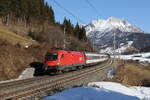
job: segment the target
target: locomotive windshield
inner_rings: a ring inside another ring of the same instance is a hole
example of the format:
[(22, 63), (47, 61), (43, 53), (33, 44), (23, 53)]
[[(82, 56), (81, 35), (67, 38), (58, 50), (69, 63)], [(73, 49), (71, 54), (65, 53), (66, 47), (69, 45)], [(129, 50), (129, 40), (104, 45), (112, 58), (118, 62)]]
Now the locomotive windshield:
[(46, 60), (51, 61), (56, 60), (58, 56), (58, 54), (56, 53), (48, 53), (46, 56)]

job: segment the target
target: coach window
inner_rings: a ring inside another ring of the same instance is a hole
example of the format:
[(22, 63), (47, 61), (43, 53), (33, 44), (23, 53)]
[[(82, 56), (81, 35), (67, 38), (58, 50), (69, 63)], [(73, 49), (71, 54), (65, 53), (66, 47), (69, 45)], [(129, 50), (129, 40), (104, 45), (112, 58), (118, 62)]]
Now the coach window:
[(65, 58), (64, 57), (64, 54), (62, 54), (61, 59)]

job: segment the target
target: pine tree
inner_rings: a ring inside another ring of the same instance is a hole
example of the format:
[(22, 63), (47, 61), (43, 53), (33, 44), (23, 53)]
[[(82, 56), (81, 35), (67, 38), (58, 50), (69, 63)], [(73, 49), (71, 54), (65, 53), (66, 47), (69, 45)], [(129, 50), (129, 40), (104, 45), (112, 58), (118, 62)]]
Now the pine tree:
[(0, 16), (7, 16), (10, 12), (10, 10), (11, 0), (0, 0)]
[(73, 35), (73, 32), (74, 28), (69, 19), (68, 21), (65, 17), (63, 24), (63, 28), (65, 28), (66, 34), (71, 35)]
[(86, 32), (84, 27), (80, 27), (78, 23), (77, 23), (74, 29), (74, 35), (77, 39), (85, 41), (87, 40), (86, 36)]
[(84, 27), (83, 26), (80, 30), (80, 32), (81, 32), (79, 36), (79, 40), (87, 41), (85, 40), (87, 40), (86, 35), (86, 31)]
[(42, 24), (47, 21), (48, 22), (51, 24), (53, 23), (54, 25), (55, 21), (55, 18), (54, 13), (52, 7), (51, 7), (43, 0), (0, 0), (0, 17), (4, 19), (4, 20), (8, 22), (8, 20), (15, 21), (19, 19), (19, 20), (21, 19), (23, 21), (28, 23), (28, 24), (32, 23), (32, 24), (36, 23), (38, 24)]
[(74, 36), (79, 39), (79, 32), (80, 28), (78, 23), (77, 23), (74, 29)]

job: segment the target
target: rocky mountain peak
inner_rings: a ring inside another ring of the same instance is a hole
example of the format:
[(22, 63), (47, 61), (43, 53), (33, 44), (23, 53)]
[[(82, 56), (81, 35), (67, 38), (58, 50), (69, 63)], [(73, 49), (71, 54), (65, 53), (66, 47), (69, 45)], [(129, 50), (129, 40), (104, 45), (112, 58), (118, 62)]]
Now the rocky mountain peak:
[(116, 22), (117, 23), (124, 22), (124, 20), (119, 18), (114, 17), (110, 17), (106, 20), (109, 22)]
[(123, 51), (127, 48), (131, 47), (132, 46), (136, 48), (136, 49), (140, 49), (146, 46), (146, 45), (150, 45), (150, 35), (148, 35), (147, 39), (146, 37), (146, 41), (141, 42), (140, 44), (135, 42), (138, 42), (138, 38), (139, 39), (143, 37), (144, 40), (145, 36), (145, 32), (138, 27), (129, 23), (126, 21), (122, 19), (114, 17), (111, 17), (107, 19), (101, 19), (95, 20), (90, 23), (86, 25), (85, 26), (87, 38), (92, 41), (95, 46), (95, 48), (100, 49), (98, 50), (103, 49), (104, 51), (109, 49), (110, 52), (113, 46), (113, 34), (116, 33), (116, 38), (118, 47), (121, 46), (121, 51)]
[(124, 20), (119, 18), (113, 17), (111, 17), (107, 19), (101, 19), (95, 20), (90, 23), (85, 27), (87, 32), (87, 35), (91, 33), (90, 32), (94, 31), (96, 30), (101, 32), (103, 31), (107, 32), (105, 31), (110, 31), (118, 29), (123, 32), (131, 32), (144, 33), (144, 31), (134, 25), (130, 24)]

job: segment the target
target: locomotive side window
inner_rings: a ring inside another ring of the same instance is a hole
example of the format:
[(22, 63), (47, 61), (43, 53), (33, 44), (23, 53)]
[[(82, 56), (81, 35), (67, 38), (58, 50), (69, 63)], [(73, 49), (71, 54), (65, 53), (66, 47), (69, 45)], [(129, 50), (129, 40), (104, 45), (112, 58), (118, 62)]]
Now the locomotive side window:
[(48, 53), (46, 56), (46, 60), (51, 61), (56, 60), (58, 56), (58, 54), (56, 53)]
[(64, 57), (64, 54), (62, 54), (61, 59), (65, 58)]

